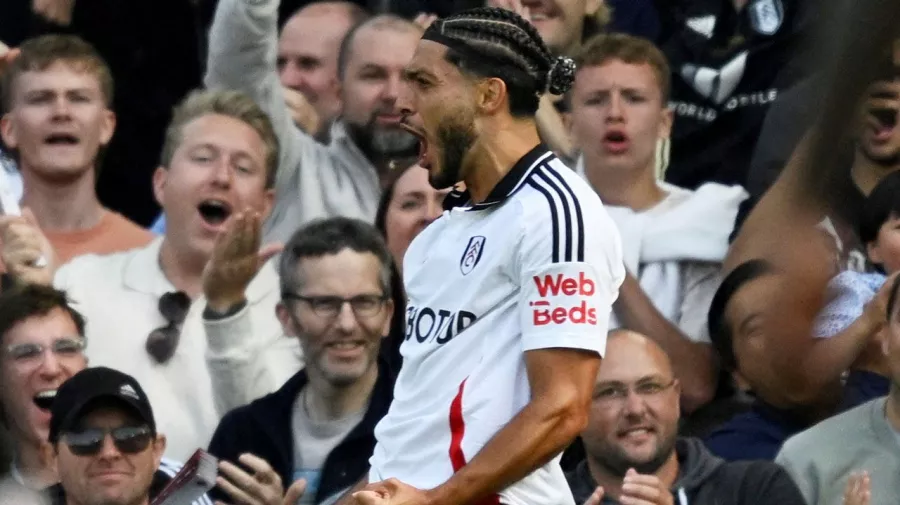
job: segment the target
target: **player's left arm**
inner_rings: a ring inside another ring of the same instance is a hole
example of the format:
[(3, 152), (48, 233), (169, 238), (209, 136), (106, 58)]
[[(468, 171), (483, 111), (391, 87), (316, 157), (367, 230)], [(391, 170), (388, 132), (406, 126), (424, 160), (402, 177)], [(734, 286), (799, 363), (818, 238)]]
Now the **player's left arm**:
[(431, 497), (430, 502), (436, 505), (462, 505), (474, 503), (515, 483), (546, 463), (565, 449), (586, 426), (591, 393), (602, 358), (595, 352), (578, 349), (549, 348), (529, 351), (525, 354), (526, 367), (533, 398), (512, 420), (491, 439), (473, 459), (444, 484), (428, 492)]

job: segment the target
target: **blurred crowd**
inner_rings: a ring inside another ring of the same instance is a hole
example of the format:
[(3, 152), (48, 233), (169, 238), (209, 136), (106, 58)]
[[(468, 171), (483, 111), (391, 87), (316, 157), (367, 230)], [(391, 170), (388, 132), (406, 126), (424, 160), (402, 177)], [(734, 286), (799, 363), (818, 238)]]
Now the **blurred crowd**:
[[(377, 424), (391, 406), (402, 341), (463, 326), (464, 315), (407, 313), (403, 288), (404, 253), (417, 234), (442, 215), (446, 191), (431, 188), (416, 136), (401, 127), (400, 99), (409, 85), (428, 86), (427, 77), (404, 73), (424, 30), (437, 18), (484, 5), (484, 0), (153, 0), (3, 0), (0, 4), (0, 410), (2, 425), (0, 503), (138, 504), (157, 495), (199, 447), (221, 460), (218, 485), (196, 503), (331, 505), (367, 473)], [(578, 67), (569, 93), (541, 95), (536, 120), (542, 142), (597, 192), (621, 235), (626, 274), (610, 318), (610, 336), (593, 394), (588, 427), (563, 455), (562, 464), (576, 504), (896, 504), (900, 490), (900, 147), (900, 32), (880, 28), (879, 2), (837, 2), (827, 7), (802, 0), (486, 0), (530, 20), (553, 54), (571, 57)], [(849, 19), (870, 21), (857, 31), (835, 30)], [(95, 486), (115, 476), (123, 485)]]

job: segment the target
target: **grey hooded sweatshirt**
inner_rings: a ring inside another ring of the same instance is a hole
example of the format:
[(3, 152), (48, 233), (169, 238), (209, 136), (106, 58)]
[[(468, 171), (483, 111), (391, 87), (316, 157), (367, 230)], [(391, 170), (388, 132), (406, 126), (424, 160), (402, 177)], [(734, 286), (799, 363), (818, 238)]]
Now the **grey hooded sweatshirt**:
[[(804, 499), (796, 485), (783, 468), (769, 461), (750, 461), (728, 462), (711, 454), (699, 440), (694, 438), (678, 438), (675, 449), (679, 464), (679, 475), (671, 490), (675, 505), (805, 505)], [(585, 460), (566, 476), (577, 505), (581, 505), (590, 497), (597, 485), (588, 468)], [(604, 496), (602, 505), (619, 505), (613, 497)]]

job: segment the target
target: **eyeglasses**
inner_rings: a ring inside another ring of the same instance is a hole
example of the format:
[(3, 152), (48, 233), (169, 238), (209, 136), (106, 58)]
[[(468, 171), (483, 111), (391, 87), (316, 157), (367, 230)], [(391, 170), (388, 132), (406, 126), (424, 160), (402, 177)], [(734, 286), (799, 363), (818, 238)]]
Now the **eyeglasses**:
[(644, 399), (648, 399), (656, 396), (671, 388), (676, 383), (675, 378), (666, 383), (651, 380), (639, 382), (631, 386), (619, 383), (605, 385), (595, 390), (593, 396), (593, 400), (610, 404), (625, 402), (632, 390), (638, 396)]
[(160, 364), (166, 363), (173, 356), (179, 342), (181, 329), (190, 307), (191, 300), (183, 291), (165, 293), (160, 298), (158, 304), (158, 310), (167, 321), (166, 325), (152, 330), (148, 336), (145, 346), (148, 353)]
[(48, 346), (37, 343), (27, 343), (13, 344), (6, 347), (5, 352), (7, 356), (20, 363), (36, 362), (41, 359), (47, 349), (50, 349), (56, 356), (73, 356), (82, 353), (86, 345), (85, 340), (80, 337), (63, 337), (55, 340)]
[(144, 451), (150, 444), (152, 437), (152, 432), (148, 426), (140, 426), (136, 427), (127, 426), (111, 429), (89, 428), (78, 431), (64, 433), (61, 437), (72, 453), (78, 456), (90, 456), (95, 455), (101, 451), (106, 436), (110, 434), (117, 450), (124, 454), (134, 454)]
[(357, 317), (362, 318), (372, 317), (380, 312), (387, 298), (383, 295), (360, 295), (349, 298), (344, 298), (333, 296), (320, 296), (308, 297), (293, 293), (282, 293), (282, 299), (292, 299), (301, 301), (309, 305), (312, 310), (317, 316), (330, 319), (336, 317), (342, 309), (345, 303), (349, 303), (353, 312)]

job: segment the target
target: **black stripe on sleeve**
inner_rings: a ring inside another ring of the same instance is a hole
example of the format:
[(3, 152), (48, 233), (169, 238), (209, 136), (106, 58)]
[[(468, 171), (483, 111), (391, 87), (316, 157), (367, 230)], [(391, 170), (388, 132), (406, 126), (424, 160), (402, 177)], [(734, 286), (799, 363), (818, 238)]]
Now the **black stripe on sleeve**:
[(564, 222), (558, 223), (563, 226), (565, 237), (565, 249), (562, 255), (564, 263), (573, 261), (573, 233), (572, 212), (568, 203), (569, 197), (555, 182), (547, 173), (551, 171), (545, 166), (541, 166), (535, 172), (535, 176), (541, 180), (541, 185), (544, 186), (553, 197), (553, 201), (552, 205), (557, 208), (561, 208), (561, 214), (564, 218)]
[(585, 232), (583, 216), (581, 206), (579, 200), (570, 186), (559, 172), (548, 167), (545, 171), (555, 178), (568, 194), (576, 215), (576, 225), (577, 229), (571, 231), (577, 239), (577, 253), (576, 257), (578, 262), (583, 262), (585, 257)]
[(560, 246), (560, 241), (557, 209), (553, 197), (549, 191), (536, 182), (534, 178), (530, 177), (527, 183), (533, 188), (544, 196), (548, 203), (551, 215), (552, 239), (551, 249), (552, 253), (552, 263), (560, 263)]

